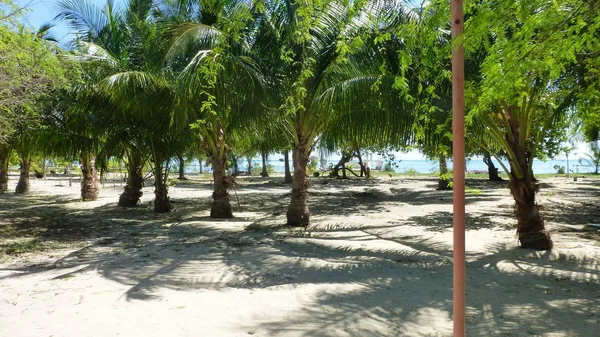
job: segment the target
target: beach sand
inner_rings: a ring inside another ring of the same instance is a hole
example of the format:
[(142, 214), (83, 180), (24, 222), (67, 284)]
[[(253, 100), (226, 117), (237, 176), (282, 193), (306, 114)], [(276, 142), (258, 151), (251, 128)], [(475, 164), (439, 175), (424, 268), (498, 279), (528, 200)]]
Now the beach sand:
[[(279, 178), (240, 178), (235, 192), (230, 194), (235, 218), (217, 221), (209, 218), (211, 189), (209, 180), (188, 180), (169, 190), (175, 211), (166, 215), (152, 212), (153, 191), (149, 181), (139, 207), (125, 210), (116, 206), (122, 185), (106, 183), (97, 202), (80, 202), (78, 182), (69, 187), (66, 178), (32, 179), (32, 192), (24, 197), (9, 193), (0, 196), (0, 246), (6, 253), (0, 260), (0, 336), (289, 336), (452, 336), (452, 191), (437, 191), (435, 178), (404, 177), (367, 180), (312, 179), (310, 190), (311, 225), (305, 230), (283, 227), (290, 188)], [(467, 191), (467, 336), (600, 336), (600, 229), (588, 224), (600, 224), (600, 180), (581, 178), (576, 182), (563, 177), (544, 179), (538, 198), (556, 247), (551, 251), (541, 252), (519, 249), (514, 226), (513, 203), (505, 182), (494, 183), (483, 180), (469, 180)], [(11, 191), (17, 181), (12, 176)]]

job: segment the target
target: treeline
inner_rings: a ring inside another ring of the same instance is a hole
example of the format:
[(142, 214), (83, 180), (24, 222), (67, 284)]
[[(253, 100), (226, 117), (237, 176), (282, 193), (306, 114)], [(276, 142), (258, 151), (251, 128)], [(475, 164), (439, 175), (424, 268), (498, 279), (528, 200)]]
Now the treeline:
[(112, 157), (125, 160), (128, 180), (118, 204), (125, 207), (135, 206), (141, 197), (144, 165), (151, 167), (154, 179), (156, 212), (169, 212), (168, 179), (172, 158), (197, 157), (211, 162), (214, 181), (212, 218), (232, 217), (228, 189), (232, 186), (231, 159), (291, 151), (292, 191), (286, 221), (291, 226), (309, 225), (307, 165), (315, 146), (341, 152), (343, 157), (393, 149), (417, 149), (440, 162), (440, 188), (449, 187), (446, 161), (451, 155), (451, 84), (450, 61), (452, 43), (464, 43), (466, 50), (467, 149), (470, 154), (504, 159), (516, 205), (520, 245), (545, 250), (553, 245), (535, 201), (536, 186), (532, 168), (533, 158), (549, 158), (564, 150), (562, 145), (574, 128), (590, 142), (598, 141), (600, 126), (599, 95), (600, 81), (600, 2), (583, 0), (466, 1), (466, 33), (453, 42), (450, 36), (449, 7), (446, 1), (429, 1), (418, 7), (394, 0), (164, 0), (107, 1), (102, 7), (88, 1), (58, 0), (56, 18), (68, 24), (75, 36), (70, 48), (59, 48), (50, 34), (50, 25), (33, 32), (21, 24), (13, 3), (3, 0), (0, 29), (0, 112), (0, 189), (6, 190), (9, 157), (18, 157), (21, 172), (16, 192), (28, 192), (31, 158), (52, 156), (79, 161), (82, 173), (81, 197), (93, 201), (98, 195), (97, 169), (104, 169)]

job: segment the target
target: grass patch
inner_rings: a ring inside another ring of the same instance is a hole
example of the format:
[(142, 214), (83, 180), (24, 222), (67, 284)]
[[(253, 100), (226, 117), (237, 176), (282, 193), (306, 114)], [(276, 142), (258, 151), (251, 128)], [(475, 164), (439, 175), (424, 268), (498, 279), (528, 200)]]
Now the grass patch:
[(0, 257), (6, 255), (17, 255), (27, 253), (35, 252), (39, 252), (44, 250), (47, 248), (37, 239), (31, 239), (26, 241), (14, 242), (10, 243), (0, 246)]
[(481, 189), (477, 189), (466, 187), (465, 190), (466, 193), (472, 195), (482, 195), (484, 193)]

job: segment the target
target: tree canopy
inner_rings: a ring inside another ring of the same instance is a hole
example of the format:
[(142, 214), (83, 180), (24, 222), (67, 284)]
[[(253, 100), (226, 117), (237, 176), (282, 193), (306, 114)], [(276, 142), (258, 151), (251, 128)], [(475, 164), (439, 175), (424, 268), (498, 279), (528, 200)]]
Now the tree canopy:
[[(504, 166), (517, 207), (521, 245), (544, 249), (552, 245), (535, 201), (536, 183), (532, 163), (535, 158), (548, 159), (562, 151), (570, 127), (579, 124), (587, 141), (597, 141), (600, 136), (600, 5), (598, 1), (574, 0), (495, 1), (489, 0), (467, 0), (465, 34), (452, 41), (450, 34), (449, 10), (446, 1), (431, 1), (415, 6), (400, 1), (184, 0), (132, 0), (119, 3), (109, 0), (101, 7), (87, 0), (57, 0), (57, 19), (67, 23), (76, 36), (72, 50), (61, 50), (48, 34), (48, 25), (35, 32), (14, 21), (20, 9), (8, 0), (1, 1), (0, 79), (5, 84), (0, 90), (0, 139), (3, 159), (11, 149), (18, 152), (26, 169), (35, 150), (79, 159), (84, 177), (82, 199), (93, 199), (97, 196), (96, 161), (103, 170), (110, 158), (120, 157), (127, 162), (128, 180), (119, 205), (133, 207), (140, 200), (145, 162), (150, 164), (155, 186), (155, 210), (170, 211), (168, 192), (170, 163), (175, 156), (181, 165), (184, 152), (209, 160), (213, 171), (212, 217), (232, 217), (228, 191), (235, 184), (230, 165), (241, 155), (291, 150), (294, 173), (287, 223), (293, 226), (307, 226), (310, 220), (307, 173), (311, 155), (318, 145), (361, 156), (363, 150), (418, 149), (428, 157), (439, 159), (441, 180), (446, 180), (446, 160), (452, 156), (450, 51), (454, 42), (466, 47), (468, 147), (471, 153), (507, 159)], [(49, 140), (37, 145), (33, 138), (45, 136)]]

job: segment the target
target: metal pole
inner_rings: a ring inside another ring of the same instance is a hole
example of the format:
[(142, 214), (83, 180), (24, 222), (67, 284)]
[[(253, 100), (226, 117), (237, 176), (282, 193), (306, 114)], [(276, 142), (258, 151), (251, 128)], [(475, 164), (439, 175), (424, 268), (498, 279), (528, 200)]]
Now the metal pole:
[(455, 44), (456, 38), (462, 35), (464, 31), (463, 0), (451, 0), (453, 46), (452, 51), (452, 75), (453, 147), (453, 305), (454, 337), (466, 337), (465, 320), (466, 305), (465, 284), (466, 275), (465, 244), (465, 160), (464, 91), (464, 47), (462, 43)]

